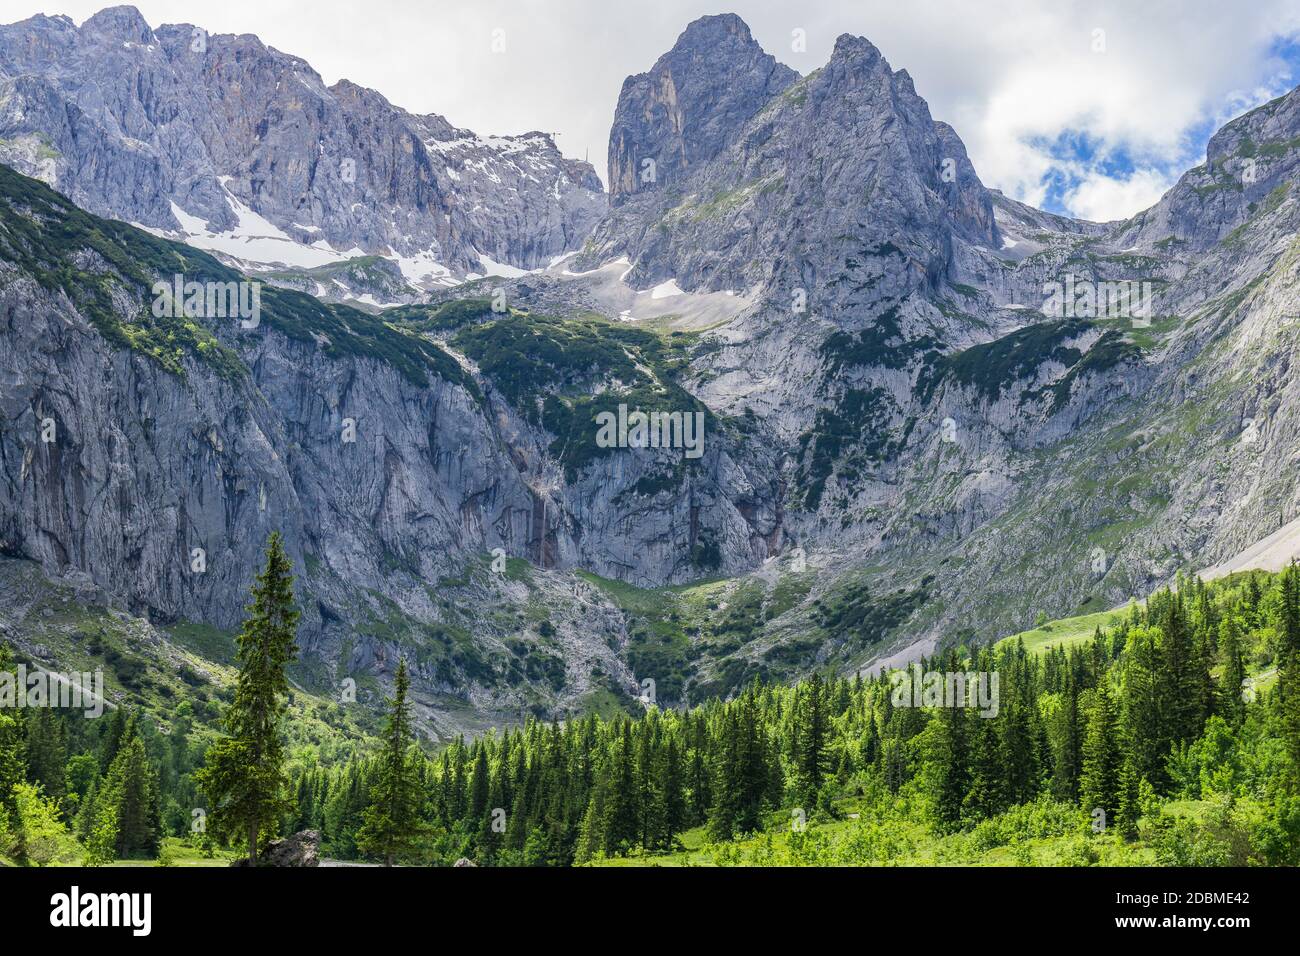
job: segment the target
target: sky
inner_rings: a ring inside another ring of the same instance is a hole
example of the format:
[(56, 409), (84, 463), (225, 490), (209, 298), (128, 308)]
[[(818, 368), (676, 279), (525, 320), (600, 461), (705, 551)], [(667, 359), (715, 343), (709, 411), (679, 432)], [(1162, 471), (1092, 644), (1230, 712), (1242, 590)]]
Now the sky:
[[(624, 77), (648, 70), (691, 20), (710, 13), (737, 12), (767, 51), (804, 75), (824, 64), (842, 32), (866, 36), (896, 69), (907, 69), (934, 116), (957, 129), (984, 184), (1042, 208), (1095, 220), (1122, 219), (1153, 204), (1184, 170), (1203, 162), (1206, 140), (1223, 122), (1300, 84), (1300, 0), (1144, 0), (1140, 3), (1053, 0), (763, 0), (619, 2), (610, 0), (140, 0), (134, 4), (153, 26), (184, 21), (217, 33), (254, 33), (270, 45), (308, 60), (329, 84), (343, 77), (378, 91), (395, 104), (416, 113), (436, 113), (479, 134), (553, 133), (564, 154), (589, 159), (604, 179), (609, 126)], [(0, 0), (0, 23), (38, 14), (66, 14), (79, 23), (106, 4), (92, 0)]]

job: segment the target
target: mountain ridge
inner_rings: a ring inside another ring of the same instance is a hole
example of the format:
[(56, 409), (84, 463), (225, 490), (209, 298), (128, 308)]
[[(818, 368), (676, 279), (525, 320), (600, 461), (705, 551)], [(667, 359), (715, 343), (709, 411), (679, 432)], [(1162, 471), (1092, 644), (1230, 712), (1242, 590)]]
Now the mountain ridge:
[[(755, 676), (782, 678), (825, 667), (848, 672), (1025, 629), (1033, 619), (1113, 606), (1246, 548), (1298, 514), (1296, 477), (1264, 463), (1297, 457), (1300, 423), (1293, 385), (1297, 204), (1287, 185), (1300, 153), (1300, 120), (1286, 98), (1225, 126), (1214, 162), (1127, 223), (1088, 224), (1032, 209), (983, 187), (957, 136), (867, 39), (843, 35), (825, 67), (798, 79), (774, 69), (737, 17), (692, 24), (650, 72), (628, 78), (611, 133), (611, 170), (641, 169), (642, 150), (667, 151), (653, 178), (619, 194), (580, 250), (540, 271), (469, 282), (373, 317), (310, 297), (335, 276), (318, 268), (275, 278), (301, 291), (270, 293), (267, 327), (250, 339), (215, 321), (158, 333), (142, 315), (143, 287), (117, 257), (141, 256), (157, 272), (170, 254), (197, 273), (225, 278), (213, 262), (104, 221), (85, 228), (108, 237), (34, 263), (27, 250), (32, 208), (54, 201), (8, 178), (0, 313), (10, 366), (3, 465), (6, 548), (58, 572), (82, 571), (161, 617), (232, 624), (241, 567), (254, 564), (257, 541), (239, 541), (217, 581), (196, 589), (176, 563), (182, 529), (227, 541), (232, 520), (264, 532), (277, 515), (304, 580), (306, 642), (326, 678), (357, 667), (384, 675), (405, 650), (425, 654), (412, 678), (444, 727), (474, 712), (576, 707), (602, 680), (623, 691), (649, 676), (676, 695), (731, 692)], [(619, 405), (706, 415), (705, 456), (694, 465), (669, 449), (600, 448), (588, 425)], [(1070, 289), (1128, 283), (1152, 290), (1151, 314), (1049, 313), (1045, 288), (1070, 280)], [(152, 534), (113, 473), (136, 473), (149, 488), (201, 488), (176, 495), (172, 530)], [(37, 406), (76, 426), (76, 446), (56, 463), (37, 446)], [(113, 413), (137, 428), (127, 442), (89, 405), (96, 388), (120, 399), (145, 389), (146, 403)], [(242, 397), (215, 372), (208, 334), (250, 373)], [(531, 587), (484, 571), (493, 548), (531, 565)], [(94, 520), (131, 533), (128, 555), (82, 513), (88, 479), (106, 508)], [(366, 452), (350, 461), (334, 439), (345, 417), (360, 423)], [(563, 669), (520, 674), (511, 639)], [(717, 32), (735, 60), (701, 57), (698, 43)], [(480, 615), (457, 619), (436, 591), (445, 587)], [(68, 406), (57, 383), (68, 368), (82, 403)], [(46, 275), (74, 275), (71, 286), (40, 285)], [(518, 610), (494, 614), (513, 587)], [(394, 276), (358, 267), (379, 288)], [(1230, 185), (1253, 158), (1255, 179)]]
[[(589, 164), (564, 158), (547, 134), (481, 138), (433, 114), (418, 116), (394, 106), (380, 94), (343, 79), (328, 87), (304, 59), (268, 47), (252, 34), (209, 34), (192, 24), (168, 24), (153, 30), (134, 7), (104, 9), (79, 28), (66, 19), (38, 17), (0, 28), (0, 135), (9, 145), (0, 157), (65, 189), (82, 207), (176, 235), (187, 232), (187, 216), (203, 224), (190, 235), (209, 234), (210, 247), (244, 264), (323, 265), (364, 251), (398, 261), (414, 291), (492, 270), (536, 267), (573, 248), (605, 205), (603, 189)], [(251, 227), (264, 241), (260, 250), (237, 240)], [(244, 229), (242, 206), (261, 220)]]

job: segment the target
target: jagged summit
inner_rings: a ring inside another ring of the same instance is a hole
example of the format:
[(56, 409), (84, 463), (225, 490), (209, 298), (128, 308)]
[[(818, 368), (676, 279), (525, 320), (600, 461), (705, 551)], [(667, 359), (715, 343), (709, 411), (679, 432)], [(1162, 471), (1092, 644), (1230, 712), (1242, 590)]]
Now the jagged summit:
[(653, 187), (671, 185), (718, 154), (750, 117), (774, 95), (789, 87), (799, 75), (767, 53), (753, 38), (747, 25), (734, 13), (700, 18), (687, 26), (671, 50), (659, 58), (649, 72), (628, 77), (624, 83), (611, 130), (609, 150), (609, 175), (611, 203), (618, 204), (626, 197)]
[(81, 31), (92, 36), (135, 42), (146, 43), (155, 41), (154, 31), (137, 8), (130, 5), (119, 5), (106, 8), (94, 14), (82, 24)]
[[(950, 268), (954, 237), (996, 248), (999, 243), (991, 202), (953, 129), (934, 121), (907, 72), (893, 72), (880, 51), (866, 38), (844, 34), (824, 67), (803, 78), (764, 52), (738, 17), (696, 20), (648, 73), (630, 76), (624, 84), (610, 136), (611, 210), (581, 260), (585, 267), (626, 255), (632, 263), (629, 280), (640, 287), (672, 278), (684, 289), (699, 291), (766, 289), (783, 298), (791, 287), (814, 288), (834, 277), (826, 265), (839, 256), (836, 237), (861, 234), (864, 241), (914, 246), (915, 261), (900, 279), (906, 286), (930, 283)], [(884, 285), (855, 304), (842, 289), (833, 293), (836, 315), (851, 316), (858, 304), (875, 307)]]
[(708, 45), (729, 37), (735, 37), (748, 44), (755, 42), (748, 24), (735, 12), (701, 16), (687, 24), (675, 44), (675, 49), (695, 45)]
[[(831, 60), (842, 59), (865, 61), (869, 63), (877, 59), (883, 62), (884, 58), (879, 49), (866, 38), (859, 35), (845, 33), (838, 36), (832, 52)], [(883, 64), (888, 70), (888, 62)]]

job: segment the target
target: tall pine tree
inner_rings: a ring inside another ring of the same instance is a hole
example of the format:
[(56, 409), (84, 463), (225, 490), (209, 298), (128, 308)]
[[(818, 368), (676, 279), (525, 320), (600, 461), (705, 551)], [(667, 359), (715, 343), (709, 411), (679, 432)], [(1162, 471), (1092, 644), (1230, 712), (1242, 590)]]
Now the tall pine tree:
[(1216, 691), (1216, 711), (1232, 727), (1239, 727), (1245, 718), (1245, 704), (1243, 696), (1243, 684), (1246, 677), (1244, 659), (1237, 627), (1230, 617), (1225, 616), (1219, 623), (1219, 656), (1223, 663)]
[(423, 839), (426, 828), (421, 815), (421, 794), (419, 784), (419, 764), (423, 758), (413, 747), (408, 701), (409, 677), (406, 662), (402, 658), (396, 671), (394, 696), (391, 700), (383, 747), (369, 791), (370, 803), (363, 813), (363, 825), (356, 838), (357, 845), (362, 852), (380, 857), (389, 868), (402, 856), (412, 853)]
[(139, 717), (133, 714), (127, 720), (117, 754), (95, 799), (96, 826), (101, 840), (107, 841), (111, 833), (114, 854), (118, 859), (151, 858), (157, 855), (161, 834), (158, 782), (139, 732)]
[(1083, 756), (1080, 783), (1080, 803), (1084, 810), (1092, 812), (1099, 808), (1104, 810), (1107, 819), (1114, 818), (1119, 802), (1119, 751), (1116, 735), (1116, 725), (1107, 684), (1104, 678), (1092, 692), (1092, 699), (1083, 746)]
[(1280, 602), (1277, 641), (1278, 681), (1276, 696), (1276, 704), (1286, 750), (1290, 760), (1289, 784), (1293, 792), (1300, 791), (1300, 569), (1294, 560), (1281, 573), (1279, 582)]
[(249, 865), (257, 865), (260, 838), (274, 836), (280, 816), (292, 810), (284, 764), (285, 750), (278, 726), (286, 710), (289, 687), (285, 671), (297, 652), (296, 633), (300, 613), (294, 601), (292, 567), (279, 532), (273, 532), (268, 539), (265, 565), (252, 588), (253, 599), (237, 640), (239, 672), (234, 699), (223, 717), (227, 735), (208, 749), (204, 766), (194, 775), (211, 803), (209, 826), (214, 834), (223, 838), (241, 837), (247, 841)]

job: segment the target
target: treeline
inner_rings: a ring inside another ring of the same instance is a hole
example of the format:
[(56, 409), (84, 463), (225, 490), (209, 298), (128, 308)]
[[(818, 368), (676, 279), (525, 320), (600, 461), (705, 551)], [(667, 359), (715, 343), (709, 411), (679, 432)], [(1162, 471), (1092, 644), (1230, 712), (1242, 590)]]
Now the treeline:
[[(446, 865), (464, 856), (481, 865), (560, 866), (678, 848), (683, 833), (699, 826), (713, 843), (836, 819), (843, 801), (870, 793), (896, 799), (933, 834), (958, 834), (1048, 804), (1050, 816), (1087, 814), (1097, 829), (1120, 841), (1145, 840), (1153, 827), (1181, 827), (1168, 862), (1300, 863), (1300, 570), (1253, 572), (1210, 584), (1182, 579), (1086, 642), (1031, 655), (1020, 642), (945, 653), (920, 665), (925, 672), (997, 675), (996, 715), (990, 707), (919, 706), (891, 677), (813, 677), (791, 687), (751, 685), (732, 700), (708, 702), (684, 712), (653, 709), (640, 716), (529, 723), (431, 751), (416, 745), (407, 698), (409, 679), (403, 662), (377, 755), (328, 766), (290, 757), (285, 748), (285, 667), (293, 656), (297, 615), (288, 560), (274, 535), (239, 642), (240, 674), (217, 742), (200, 745), (182, 703), (164, 735), (149, 720), (120, 711), (95, 722), (44, 711), (0, 711), (0, 855), (33, 864), (154, 855), (167, 834), (241, 849), (255, 863), (259, 847), (277, 833), (319, 829), (327, 856)], [(1216, 819), (1215, 851), (1189, 857), (1204, 834), (1162, 812), (1170, 801), (1212, 799), (1230, 808)]]
[[(1121, 622), (1084, 643), (1031, 656), (1019, 642), (981, 648), (965, 659), (955, 649), (922, 664), (925, 672), (997, 672), (1000, 699), (996, 717), (975, 707), (897, 707), (891, 678), (812, 678), (793, 687), (751, 686), (732, 701), (707, 703), (684, 713), (652, 710), (640, 719), (586, 717), (563, 724), (537, 722), (467, 742), (459, 739), (434, 757), (417, 759), (424, 841), (410, 859), (442, 863), (463, 856), (483, 863), (562, 866), (601, 857), (671, 850), (684, 830), (703, 825), (710, 840), (721, 841), (767, 828), (835, 818), (837, 798), (875, 786), (917, 794), (926, 822), (940, 834), (966, 830), (1019, 806), (1045, 800), (1081, 808), (1101, 830), (1137, 838), (1139, 820), (1168, 799), (1221, 795), (1254, 799), (1267, 808), (1255, 861), (1300, 863), (1300, 683), (1300, 572), (1291, 568), (1276, 576), (1258, 572), (1213, 585), (1185, 580), (1131, 610)], [(316, 769), (297, 778), (294, 828), (320, 828), (330, 853), (345, 858), (359, 853), (354, 837), (368, 801), (372, 764), (358, 761), (341, 768)], [(1247, 703), (1246, 670), (1262, 670), (1267, 691)]]
[[(421, 760), (419, 775), (431, 840), (425, 846), (427, 861), (448, 861), (464, 856), (479, 862), (518, 865), (566, 865), (639, 850), (673, 850), (681, 831), (704, 824), (715, 841), (762, 829), (770, 812), (791, 803), (830, 814), (836, 793), (858, 768), (858, 759), (838, 744), (841, 723), (868, 686), (860, 680), (826, 682), (816, 676), (793, 689), (751, 685), (734, 702), (713, 702), (682, 713), (652, 709), (643, 717), (604, 720), (592, 715), (562, 724), (530, 721), (523, 728), (488, 734), (469, 743), (459, 738), (435, 757)], [(335, 770), (316, 769), (297, 780), (298, 814), (291, 825), (322, 829), (330, 853), (345, 857), (357, 852), (351, 834), (368, 799), (372, 763), (356, 762)]]

